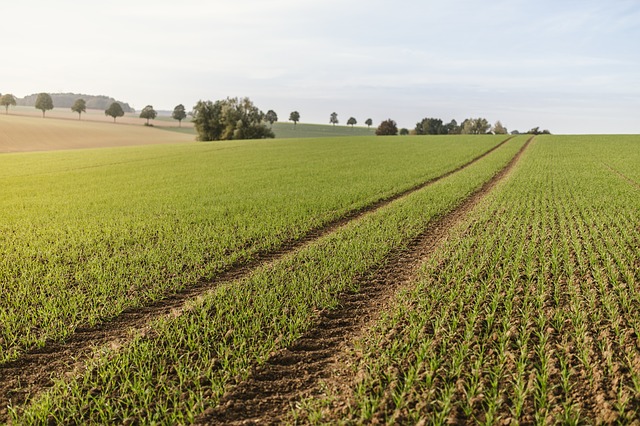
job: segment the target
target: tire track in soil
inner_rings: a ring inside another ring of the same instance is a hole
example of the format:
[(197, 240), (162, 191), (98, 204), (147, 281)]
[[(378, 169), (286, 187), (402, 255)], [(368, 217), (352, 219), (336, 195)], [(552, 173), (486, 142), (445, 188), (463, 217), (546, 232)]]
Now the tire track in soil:
[(285, 241), (280, 248), (274, 251), (257, 253), (253, 259), (238, 264), (234, 264), (210, 281), (202, 281), (177, 293), (143, 307), (125, 310), (116, 317), (94, 327), (78, 328), (64, 342), (49, 342), (42, 348), (30, 350), (16, 360), (0, 365), (0, 423), (8, 419), (8, 405), (18, 406), (26, 403), (30, 397), (52, 386), (55, 378), (73, 374), (83, 367), (85, 361), (96, 348), (105, 346), (118, 347), (131, 340), (133, 335), (148, 332), (150, 323), (155, 319), (180, 312), (186, 303), (197, 298), (221, 283), (235, 280), (245, 277), (258, 268), (275, 261), (333, 232), (348, 223), (462, 170), (489, 155), (514, 137), (509, 137), (482, 154), (448, 172), (366, 206), (352, 211), (329, 223), (311, 230), (300, 239)]
[(260, 425), (281, 424), (294, 421), (290, 417), (291, 409), (297, 401), (324, 394), (320, 383), (328, 380), (331, 388), (350, 389), (349, 376), (339, 367), (341, 356), (349, 350), (353, 336), (357, 335), (377, 318), (400, 288), (409, 284), (423, 262), (446, 236), (450, 228), (460, 221), (501, 181), (506, 177), (534, 138), (530, 137), (506, 166), (453, 210), (434, 222), (420, 235), (410, 242), (407, 248), (391, 255), (384, 264), (360, 278), (360, 291), (345, 293), (340, 296), (340, 307), (336, 310), (321, 312), (315, 326), (291, 346), (275, 353), (262, 365), (254, 368), (249, 378), (233, 387), (222, 397), (218, 406), (209, 408), (197, 418), (195, 424), (202, 425), (217, 424)]

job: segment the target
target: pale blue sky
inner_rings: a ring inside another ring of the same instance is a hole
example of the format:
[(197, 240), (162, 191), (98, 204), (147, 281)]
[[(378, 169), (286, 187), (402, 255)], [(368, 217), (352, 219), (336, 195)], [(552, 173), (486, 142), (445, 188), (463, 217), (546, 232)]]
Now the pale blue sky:
[(110, 95), (139, 109), (150, 103), (157, 109), (171, 109), (179, 102), (190, 108), (200, 99), (219, 99), (229, 96), (249, 96), (262, 110), (274, 109), (284, 122), (292, 110), (299, 110), (303, 122), (328, 123), (330, 113), (336, 111), (342, 124), (352, 115), (361, 123), (370, 116), (376, 123), (391, 117), (402, 127), (413, 128), (422, 117), (437, 117), (446, 120), (482, 116), (493, 122), (500, 119), (507, 128), (525, 131), (536, 125), (556, 133), (640, 133), (640, 1), (504, 0), (473, 1), (469, 0), (311, 0), (181, 0), (82, 2), (72, 0), (22, 0), (2, 4), (2, 40), (0, 44), (0, 92), (22, 96), (43, 91)]

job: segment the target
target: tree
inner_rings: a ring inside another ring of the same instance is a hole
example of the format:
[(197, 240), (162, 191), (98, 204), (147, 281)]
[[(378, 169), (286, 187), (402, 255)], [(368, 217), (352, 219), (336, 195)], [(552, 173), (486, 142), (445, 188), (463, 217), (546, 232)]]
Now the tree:
[(41, 110), (42, 110), (43, 115), (43, 119), (45, 116), (45, 111), (50, 110), (54, 108), (53, 102), (51, 96), (47, 93), (40, 93), (37, 97), (35, 104), (35, 108)]
[(8, 113), (9, 105), (16, 106), (16, 101), (15, 97), (11, 94), (5, 94), (0, 97), (0, 105), (5, 106), (6, 112), (7, 115)]
[(270, 123), (270, 125), (271, 127), (273, 123), (278, 121), (278, 117), (274, 110), (269, 110), (265, 115), (265, 120)]
[(446, 130), (446, 134), (460, 134), (461, 130), (461, 127), (460, 127), (455, 119), (452, 119), (451, 121), (444, 126)]
[(149, 126), (149, 121), (151, 119), (155, 119), (157, 115), (157, 113), (151, 105), (146, 105), (142, 110), (139, 116), (139, 117), (147, 120), (146, 124), (144, 125)]
[(337, 114), (336, 112), (332, 112), (330, 116), (330, 123), (334, 126), (339, 123), (338, 119)]
[(115, 124), (117, 116), (118, 117), (122, 117), (124, 114), (124, 112), (121, 105), (117, 102), (113, 102), (105, 111), (105, 115), (113, 117)]
[(239, 139), (258, 139), (275, 137), (274, 133), (264, 124), (265, 114), (252, 103), (249, 98), (229, 98), (215, 102), (207, 101), (199, 101), (193, 109), (193, 121), (200, 141), (224, 140)]
[(294, 128), (299, 120), (300, 122), (300, 115), (298, 111), (294, 111), (290, 113), (289, 121), (293, 121), (294, 123)]
[(368, 118), (365, 122), (365, 123), (369, 128), (373, 123), (373, 122), (371, 118)]
[(179, 121), (179, 127), (181, 127), (181, 121), (188, 116), (187, 115), (184, 105), (180, 104), (174, 108), (172, 115), (172, 118)]
[(79, 121), (81, 118), (81, 113), (86, 112), (86, 103), (84, 99), (77, 99), (73, 105), (71, 106), (71, 110), (79, 114)]
[(351, 125), (353, 129), (353, 127), (356, 123), (357, 125), (357, 121), (354, 117), (350, 117), (347, 122), (347, 125)]
[(506, 129), (498, 119), (492, 128), (492, 132), (497, 135), (500, 134), (508, 134), (508, 132), (507, 127)]
[(443, 124), (442, 119), (430, 118), (424, 118), (422, 121), (417, 123), (415, 128), (416, 134), (421, 135), (430, 135), (447, 134), (447, 128)]
[(486, 134), (489, 130), (491, 126), (486, 119), (482, 118), (477, 118), (475, 119), (471, 118), (463, 121), (461, 125), (462, 130), (461, 131), (462, 134)]
[(376, 131), (376, 135), (396, 135), (398, 134), (398, 130), (397, 125), (395, 121), (391, 119), (386, 119), (388, 120), (383, 121), (378, 127)]
[(409, 130), (405, 128), (401, 128), (399, 134), (403, 136), (409, 135)]
[(540, 131), (540, 127), (535, 127), (533, 128), (526, 133), (529, 134), (538, 135), (543, 134), (551, 134), (550, 131), (545, 129), (545, 130)]

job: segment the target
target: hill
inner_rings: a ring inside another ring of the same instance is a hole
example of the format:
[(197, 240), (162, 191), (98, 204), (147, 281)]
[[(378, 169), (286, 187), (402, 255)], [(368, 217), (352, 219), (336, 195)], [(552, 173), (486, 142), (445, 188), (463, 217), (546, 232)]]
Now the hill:
[[(51, 93), (50, 95), (56, 108), (70, 108), (77, 99), (81, 98), (85, 100), (87, 109), (91, 109), (104, 110), (110, 106), (113, 102), (118, 102), (122, 107), (124, 112), (135, 112), (128, 103), (117, 101), (114, 98), (102, 95), (92, 95), (69, 93)], [(18, 106), (35, 106), (35, 104), (38, 94), (34, 94), (23, 97), (25, 98), (17, 98), (16, 102)]]
[[(295, 127), (292, 122), (275, 122), (272, 127), (275, 137), (279, 139), (298, 138), (338, 137), (363, 136), (370, 136), (375, 135), (375, 129), (363, 127), (337, 126), (321, 124), (298, 123)], [(196, 132), (193, 126), (185, 126), (185, 123), (191, 124), (185, 121), (182, 128), (177, 127), (164, 127), (163, 130), (168, 130), (182, 133), (191, 134), (195, 137)]]
[(183, 135), (178, 133), (162, 132), (155, 127), (151, 127), (84, 120), (44, 119), (35, 117), (0, 114), (0, 153), (12, 152), (45, 151), (86, 148), (131, 146), (157, 144), (168, 144), (192, 142), (194, 138), (190, 135)]

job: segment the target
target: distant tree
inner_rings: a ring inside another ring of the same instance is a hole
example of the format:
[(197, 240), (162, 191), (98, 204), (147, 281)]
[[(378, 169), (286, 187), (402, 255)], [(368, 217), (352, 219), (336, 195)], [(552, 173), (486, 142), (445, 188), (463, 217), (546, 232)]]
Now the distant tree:
[(79, 114), (79, 121), (81, 118), (81, 113), (86, 112), (86, 103), (84, 99), (77, 99), (73, 105), (71, 106), (71, 110)]
[(265, 120), (270, 123), (270, 125), (271, 127), (273, 123), (278, 121), (278, 117), (275, 111), (271, 110), (269, 110), (265, 115)]
[(378, 126), (378, 127), (376, 131), (376, 135), (397, 135), (398, 133), (397, 123), (393, 120), (392, 119), (388, 119), (384, 121)]
[(500, 134), (508, 134), (508, 132), (507, 128), (503, 126), (501, 122), (499, 120), (493, 125), (492, 129), (492, 132), (497, 135)]
[(183, 104), (178, 104), (174, 109), (172, 113), (172, 118), (179, 121), (179, 127), (181, 127), (181, 121), (187, 117), (187, 114), (185, 108)]
[(422, 121), (417, 123), (415, 128), (416, 134), (421, 135), (430, 135), (447, 134), (447, 129), (441, 119), (431, 118), (424, 118)]
[(517, 130), (513, 130), (512, 132), (511, 130), (511, 135), (518, 135), (521, 133)]
[(35, 104), (35, 108), (41, 110), (43, 114), (43, 119), (45, 116), (45, 111), (50, 110), (54, 108), (53, 102), (51, 96), (47, 93), (40, 93), (37, 97)]
[(405, 128), (404, 128), (400, 129), (400, 130), (399, 134), (403, 136), (408, 135), (409, 135), (409, 130)]
[(444, 125), (445, 130), (446, 134), (452, 134), (450, 135), (456, 134), (460, 134), (461, 130), (461, 129), (456, 120), (454, 119), (453, 118), (450, 122)]
[(357, 120), (353, 117), (350, 117), (347, 122), (347, 125), (351, 125), (353, 129), (353, 126), (357, 124)]
[(146, 105), (142, 110), (139, 116), (139, 117), (147, 120), (146, 124), (144, 125), (149, 126), (149, 121), (150, 119), (154, 119), (157, 117), (157, 113), (151, 105)]
[(339, 123), (338, 118), (338, 116), (336, 112), (332, 112), (330, 116), (330, 123), (334, 125), (334, 126)]
[(113, 102), (105, 111), (105, 115), (113, 117), (114, 121), (114, 123), (116, 122), (116, 118), (121, 117), (125, 114), (124, 113), (122, 106), (117, 102)]
[(7, 115), (8, 113), (9, 106), (16, 106), (16, 98), (11, 94), (5, 94), (0, 97), (0, 105), (5, 106), (6, 112)]
[(541, 127), (535, 127), (533, 128), (526, 133), (529, 134), (537, 135), (544, 134), (551, 134), (549, 130), (545, 130), (547, 129), (541, 131), (540, 128)]
[(274, 138), (274, 133), (264, 124), (265, 114), (253, 104), (249, 98), (229, 98), (215, 102), (207, 101), (199, 101), (193, 109), (193, 121), (200, 141), (243, 139), (253, 139)]
[(373, 123), (373, 122), (371, 118), (368, 118), (365, 122), (365, 123), (369, 128)]
[(299, 120), (300, 122), (300, 114), (298, 111), (294, 111), (290, 113), (289, 120), (294, 122), (294, 128)]
[(486, 134), (489, 130), (491, 126), (486, 119), (482, 118), (471, 118), (463, 121), (461, 125), (461, 134)]

